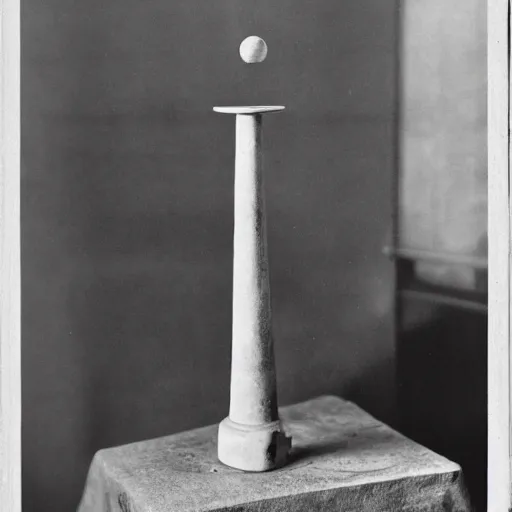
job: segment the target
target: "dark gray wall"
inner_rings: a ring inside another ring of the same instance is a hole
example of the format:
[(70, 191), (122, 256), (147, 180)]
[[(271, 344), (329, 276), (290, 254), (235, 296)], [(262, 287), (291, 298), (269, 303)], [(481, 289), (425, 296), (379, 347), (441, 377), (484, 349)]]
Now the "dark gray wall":
[(400, 316), (397, 325), (397, 404), (400, 418), (399, 425), (402, 433), (461, 465), (466, 483), (475, 512), (486, 512), (487, 460), (487, 318), (485, 314), (421, 300), (403, 299), (399, 305)]
[[(280, 403), (291, 403), (323, 393), (334, 393), (356, 400), (374, 414), (391, 421), (394, 408), (392, 318), (392, 265), (380, 253), (390, 227), (394, 146), (395, 1), (367, 0), (356, 2), (290, 0), (114, 1), (25, 0), (22, 5), (22, 183), (24, 512), (69, 512), (77, 505), (90, 459), (98, 448), (171, 433), (221, 420), (227, 412), (230, 357), (234, 119), (210, 112), (213, 104), (284, 103), (288, 111), (265, 120), (267, 205)], [(260, 66), (245, 66), (238, 57), (239, 41), (253, 33), (266, 38), (270, 48), (268, 60)]]

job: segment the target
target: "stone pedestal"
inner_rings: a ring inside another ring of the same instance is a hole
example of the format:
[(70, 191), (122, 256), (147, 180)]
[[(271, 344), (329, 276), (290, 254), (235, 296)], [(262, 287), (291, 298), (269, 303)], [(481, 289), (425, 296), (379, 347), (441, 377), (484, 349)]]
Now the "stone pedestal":
[(372, 417), (352, 403), (330, 396), (324, 396), (313, 400), (280, 409), (280, 417), (293, 436), (294, 442), (287, 466), (270, 472), (246, 473), (223, 465), (217, 458), (217, 426), (210, 426), (169, 436), (98, 451), (92, 462), (79, 512), (243, 512), (289, 511), (312, 512), (316, 511), (371, 512), (465, 512), (470, 510), (459, 466), (408, 439)]

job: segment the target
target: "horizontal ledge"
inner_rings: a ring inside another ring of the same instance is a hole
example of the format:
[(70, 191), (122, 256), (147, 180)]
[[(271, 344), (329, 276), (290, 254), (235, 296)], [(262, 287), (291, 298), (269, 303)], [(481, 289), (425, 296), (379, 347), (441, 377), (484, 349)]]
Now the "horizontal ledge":
[(216, 112), (230, 114), (250, 114), (267, 113), (278, 112), (283, 110), (286, 108), (283, 106), (217, 106), (212, 108)]
[(404, 299), (408, 299), (424, 301), (446, 306), (454, 307), (460, 309), (468, 310), (484, 314), (488, 314), (488, 306), (480, 302), (451, 296), (438, 293), (422, 291), (410, 289), (404, 289), (399, 291), (399, 296)]
[(465, 265), (477, 269), (487, 270), (488, 266), (488, 262), (487, 258), (454, 254), (448, 253), (424, 251), (420, 250), (403, 248), (394, 248), (386, 245), (383, 249), (384, 254), (392, 258), (436, 263), (453, 264)]

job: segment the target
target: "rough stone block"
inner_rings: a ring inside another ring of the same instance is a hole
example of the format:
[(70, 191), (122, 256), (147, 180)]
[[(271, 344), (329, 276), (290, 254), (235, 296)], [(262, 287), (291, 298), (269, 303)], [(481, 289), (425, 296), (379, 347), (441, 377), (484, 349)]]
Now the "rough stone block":
[(218, 425), (210, 426), (165, 437), (98, 451), (93, 459), (79, 512), (201, 512), (205, 511), (244, 512), (298, 511), (303, 512), (326, 511), (363, 512), (433, 512), (442, 511), (465, 512), (470, 510), (459, 466), (406, 438), (369, 415), (354, 404), (332, 396), (324, 396), (299, 404), (282, 408), (280, 412), (283, 422), (293, 437), (290, 464), (280, 469), (262, 473), (246, 473), (225, 466), (218, 461), (216, 445)]

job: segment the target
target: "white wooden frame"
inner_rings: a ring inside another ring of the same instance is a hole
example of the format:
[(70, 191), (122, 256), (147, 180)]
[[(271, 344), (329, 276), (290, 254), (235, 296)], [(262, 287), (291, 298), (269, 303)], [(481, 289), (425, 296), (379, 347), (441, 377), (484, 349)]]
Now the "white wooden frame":
[(2, 0), (0, 10), (1, 21), (0, 54), (1, 62), (0, 121), (0, 462), (0, 510), (15, 512), (21, 512), (21, 390), (20, 335), (21, 312), (20, 303), (20, 0)]
[(512, 474), (511, 467), (511, 398), (510, 301), (511, 271), (510, 164), (511, 152), (509, 132), (510, 118), (509, 24), (509, 0), (488, 0), (488, 187), (489, 209), (488, 219), (489, 261), (488, 401), (488, 512), (507, 512), (512, 508), (511, 495)]

